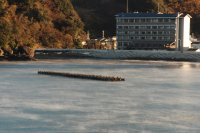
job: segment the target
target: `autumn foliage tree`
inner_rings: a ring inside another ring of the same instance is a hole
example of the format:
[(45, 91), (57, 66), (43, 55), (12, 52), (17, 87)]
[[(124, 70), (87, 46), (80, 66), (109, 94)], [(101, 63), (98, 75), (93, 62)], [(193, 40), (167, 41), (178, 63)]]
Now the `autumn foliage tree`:
[(175, 12), (180, 12), (184, 13), (189, 14), (193, 17), (191, 20), (191, 32), (195, 33), (196, 35), (200, 35), (200, 24), (199, 26), (200, 20), (200, 1), (198, 0), (166, 0), (166, 3), (167, 1), (169, 7), (171, 7), (174, 11)]
[(9, 45), (12, 49), (18, 46), (25, 45), (33, 47), (40, 47), (61, 48), (74, 48), (74, 43), (77, 39), (82, 40), (85, 35), (84, 29), (84, 25), (77, 13), (75, 12), (71, 3), (69, 0), (0, 0), (0, 18), (1, 16), (0, 23), (0, 35), (1, 45)]
[(2, 16), (0, 19), (0, 47), (5, 47), (8, 43), (11, 33), (10, 22), (4, 18)]

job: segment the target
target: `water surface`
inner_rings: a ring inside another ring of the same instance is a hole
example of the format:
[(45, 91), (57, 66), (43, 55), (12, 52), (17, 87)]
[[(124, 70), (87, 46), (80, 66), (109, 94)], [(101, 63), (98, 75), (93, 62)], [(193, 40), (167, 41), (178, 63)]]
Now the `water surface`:
[[(121, 60), (42, 60), (35, 62), (0, 62), (0, 132), (7, 133), (43, 133), (74, 132), (125, 133), (154, 133), (167, 132), (165, 133), (178, 132), (199, 132), (200, 128), (200, 92), (199, 88), (200, 70), (200, 63), (184, 62), (143, 61)], [(37, 74), (38, 71), (52, 71), (101, 75), (108, 76), (116, 76), (125, 78), (126, 82), (107, 82), (92, 80), (77, 79), (57, 76), (41, 75)]]

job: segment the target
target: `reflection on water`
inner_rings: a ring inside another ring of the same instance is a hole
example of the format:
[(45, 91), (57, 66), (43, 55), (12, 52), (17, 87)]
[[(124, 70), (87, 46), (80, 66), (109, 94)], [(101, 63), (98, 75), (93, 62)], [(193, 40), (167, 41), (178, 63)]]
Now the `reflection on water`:
[[(119, 132), (127, 133), (138, 132), (150, 133), (153, 132), (198, 132), (200, 128), (199, 124), (200, 116), (199, 112), (200, 108), (199, 87), (200, 63), (180, 62), (147, 61), (117, 60), (43, 60), (35, 62), (0, 62), (0, 96), (0, 132), (10, 133), (43, 132)], [(45, 75), (38, 75), (37, 71), (46, 71), (44, 70), (77, 73), (94, 74), (108, 76), (117, 76), (126, 78), (126, 82), (108, 82), (68, 78), (64, 77), (57, 77)]]

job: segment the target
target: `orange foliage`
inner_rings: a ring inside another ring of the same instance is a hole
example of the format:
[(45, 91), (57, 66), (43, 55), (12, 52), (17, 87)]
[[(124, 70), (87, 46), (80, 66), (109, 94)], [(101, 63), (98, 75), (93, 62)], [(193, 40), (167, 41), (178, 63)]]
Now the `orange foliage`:
[[(10, 5), (8, 4), (7, 0), (0, 0), (0, 5), (3, 12), (3, 16), (0, 17), (4, 17), (6, 21), (11, 23), (11, 33), (10, 40), (9, 42), (11, 47), (16, 47), (20, 45), (30, 45), (35, 44), (35, 47), (43, 47), (60, 48), (73, 47), (74, 42), (73, 44), (74, 37), (84, 38), (85, 34), (85, 33), (82, 28), (84, 27), (79, 28), (80, 26), (81, 21), (78, 23), (71, 24), (73, 23), (72, 19), (76, 20), (80, 19), (77, 13), (74, 17), (73, 15), (69, 17), (69, 16), (73, 11), (69, 13), (65, 12), (61, 12), (55, 0), (42, 0), (34, 2), (29, 1), (25, 4), (20, 4), (20, 2)], [(28, 2), (28, 6), (26, 5)], [(77, 36), (73, 35), (76, 34)]]
[(190, 14), (193, 18), (191, 20), (191, 26), (192, 32), (194, 32), (196, 34), (200, 34), (200, 25), (199, 27), (200, 19), (200, 1), (198, 0), (189, 0), (185, 1), (181, 0), (167, 0), (169, 1), (168, 4), (171, 7), (176, 11), (174, 12), (181, 12), (186, 14)]

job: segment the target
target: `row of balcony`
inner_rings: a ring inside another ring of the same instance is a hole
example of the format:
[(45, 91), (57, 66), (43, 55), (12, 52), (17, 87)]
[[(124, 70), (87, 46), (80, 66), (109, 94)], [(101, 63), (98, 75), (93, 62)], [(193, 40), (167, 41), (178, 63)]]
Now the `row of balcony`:
[(139, 25), (146, 24), (144, 25), (149, 24), (154, 24), (158, 25), (162, 24), (163, 25), (168, 24), (166, 25), (171, 24), (176, 24), (176, 22), (151, 22), (147, 23), (135, 22), (115, 22), (119, 25), (134, 25), (132, 24), (137, 25), (138, 24)]
[(117, 41), (131, 41), (135, 40), (140, 41), (159, 41), (157, 40), (162, 41), (174, 41), (175, 39), (175, 37), (154, 37), (150, 38), (146, 37), (136, 37), (134, 38), (118, 38)]
[(139, 31), (143, 30), (148, 31), (175, 31), (176, 29), (177, 28), (171, 29), (170, 28), (164, 29), (123, 29), (117, 28), (117, 31)]
[(120, 18), (116, 20), (118, 21), (116, 22), (138, 22), (145, 23), (158, 22), (162, 23), (163, 22), (175, 22), (176, 21), (175, 18)]
[(136, 32), (134, 33), (119, 33), (115, 34), (119, 37), (122, 36), (134, 36), (132, 35), (137, 36), (145, 36), (143, 35), (148, 36), (176, 36), (176, 34), (172, 32), (170, 33), (171, 32), (165, 33), (158, 33), (160, 32), (156, 33), (158, 32), (153, 33), (155, 32), (150, 33), (146, 32)]
[(172, 25), (162, 26), (132, 26), (134, 25), (130, 26), (124, 25), (125, 26), (120, 25), (119, 24), (116, 28), (120, 30), (120, 29), (129, 30), (134, 30), (143, 29), (152, 30), (150, 29), (154, 30), (158, 30), (157, 29), (161, 30), (170, 29), (176, 29), (176, 26)]

